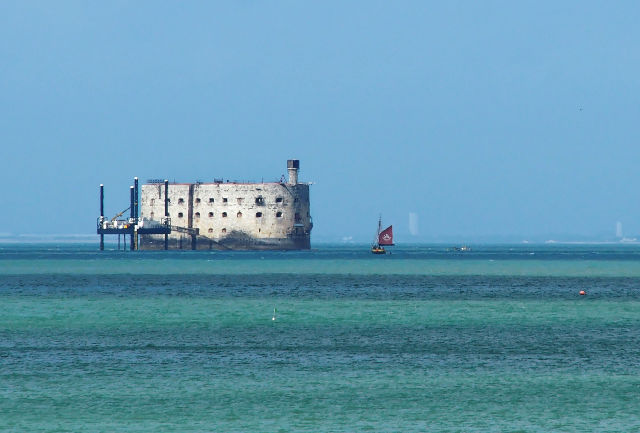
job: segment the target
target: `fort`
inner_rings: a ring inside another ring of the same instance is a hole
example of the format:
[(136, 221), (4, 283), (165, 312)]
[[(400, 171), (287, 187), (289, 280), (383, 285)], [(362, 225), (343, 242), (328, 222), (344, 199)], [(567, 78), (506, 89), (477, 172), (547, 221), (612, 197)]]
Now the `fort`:
[(101, 184), (101, 215), (98, 221), (98, 232), (101, 236), (101, 250), (104, 244), (103, 234), (130, 234), (131, 249), (200, 249), (253, 250), (294, 250), (310, 248), (310, 235), (313, 225), (310, 213), (309, 184), (298, 181), (299, 160), (287, 160), (288, 180), (282, 179), (278, 182), (243, 183), (218, 180), (208, 183), (170, 183), (166, 180), (152, 180), (142, 185), (139, 201), (137, 179), (131, 189), (131, 217), (127, 220), (105, 219), (103, 209), (103, 187)]

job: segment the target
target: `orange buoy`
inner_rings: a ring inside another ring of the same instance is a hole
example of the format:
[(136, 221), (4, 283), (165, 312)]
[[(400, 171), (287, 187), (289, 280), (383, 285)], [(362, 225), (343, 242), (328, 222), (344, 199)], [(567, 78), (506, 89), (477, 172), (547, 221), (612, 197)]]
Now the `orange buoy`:
[(586, 292), (583, 290), (582, 289), (579, 293), (579, 295), (584, 296), (582, 295), (586, 295)]

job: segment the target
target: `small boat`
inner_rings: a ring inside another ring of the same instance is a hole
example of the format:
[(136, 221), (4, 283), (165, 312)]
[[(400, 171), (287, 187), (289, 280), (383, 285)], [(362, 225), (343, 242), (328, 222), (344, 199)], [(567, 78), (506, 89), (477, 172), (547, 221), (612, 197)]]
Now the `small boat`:
[(471, 247), (466, 245), (464, 245), (460, 247), (454, 247), (446, 249), (449, 251), (464, 252), (468, 252), (472, 251)]
[(393, 246), (393, 233), (392, 226), (387, 227), (386, 229), (382, 230), (381, 217), (380, 217), (376, 236), (371, 248), (371, 252), (374, 254), (387, 254), (383, 246)]

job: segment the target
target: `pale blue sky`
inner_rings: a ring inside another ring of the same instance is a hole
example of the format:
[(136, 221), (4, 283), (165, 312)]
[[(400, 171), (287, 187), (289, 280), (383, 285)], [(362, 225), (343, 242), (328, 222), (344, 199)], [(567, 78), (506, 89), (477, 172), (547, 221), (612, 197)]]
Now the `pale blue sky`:
[(107, 214), (114, 214), (128, 205), (128, 187), (133, 176), (184, 181), (224, 179), (276, 179), (286, 172), (286, 158), (300, 158), (302, 180), (312, 181), (312, 214), (315, 224), (313, 240), (330, 240), (350, 236), (367, 241), (371, 236), (379, 213), (396, 227), (397, 237), (409, 241), (408, 212), (419, 214), (420, 239), (520, 236), (524, 238), (560, 234), (615, 234), (615, 221), (622, 221), (625, 233), (640, 233), (639, 165), (640, 99), (640, 2), (575, 1), (309, 2), (294, 1), (174, 2), (141, 1), (77, 2), (4, 2), (0, 2), (0, 131), (3, 200), (0, 233), (94, 233), (98, 207), (98, 184), (106, 184)]

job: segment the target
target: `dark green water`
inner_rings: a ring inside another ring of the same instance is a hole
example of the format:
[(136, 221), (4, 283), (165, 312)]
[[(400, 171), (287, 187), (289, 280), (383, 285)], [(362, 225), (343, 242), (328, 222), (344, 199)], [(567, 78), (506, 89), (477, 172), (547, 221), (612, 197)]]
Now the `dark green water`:
[(0, 246), (0, 431), (33, 432), (145, 431), (189, 432), (204, 431), (478, 431), (640, 431), (640, 246), (508, 246), (476, 247), (472, 253), (449, 253), (437, 246), (397, 248), (391, 256), (375, 257), (364, 248), (326, 247), (311, 252), (273, 253), (144, 252), (94, 252), (91, 246)]

